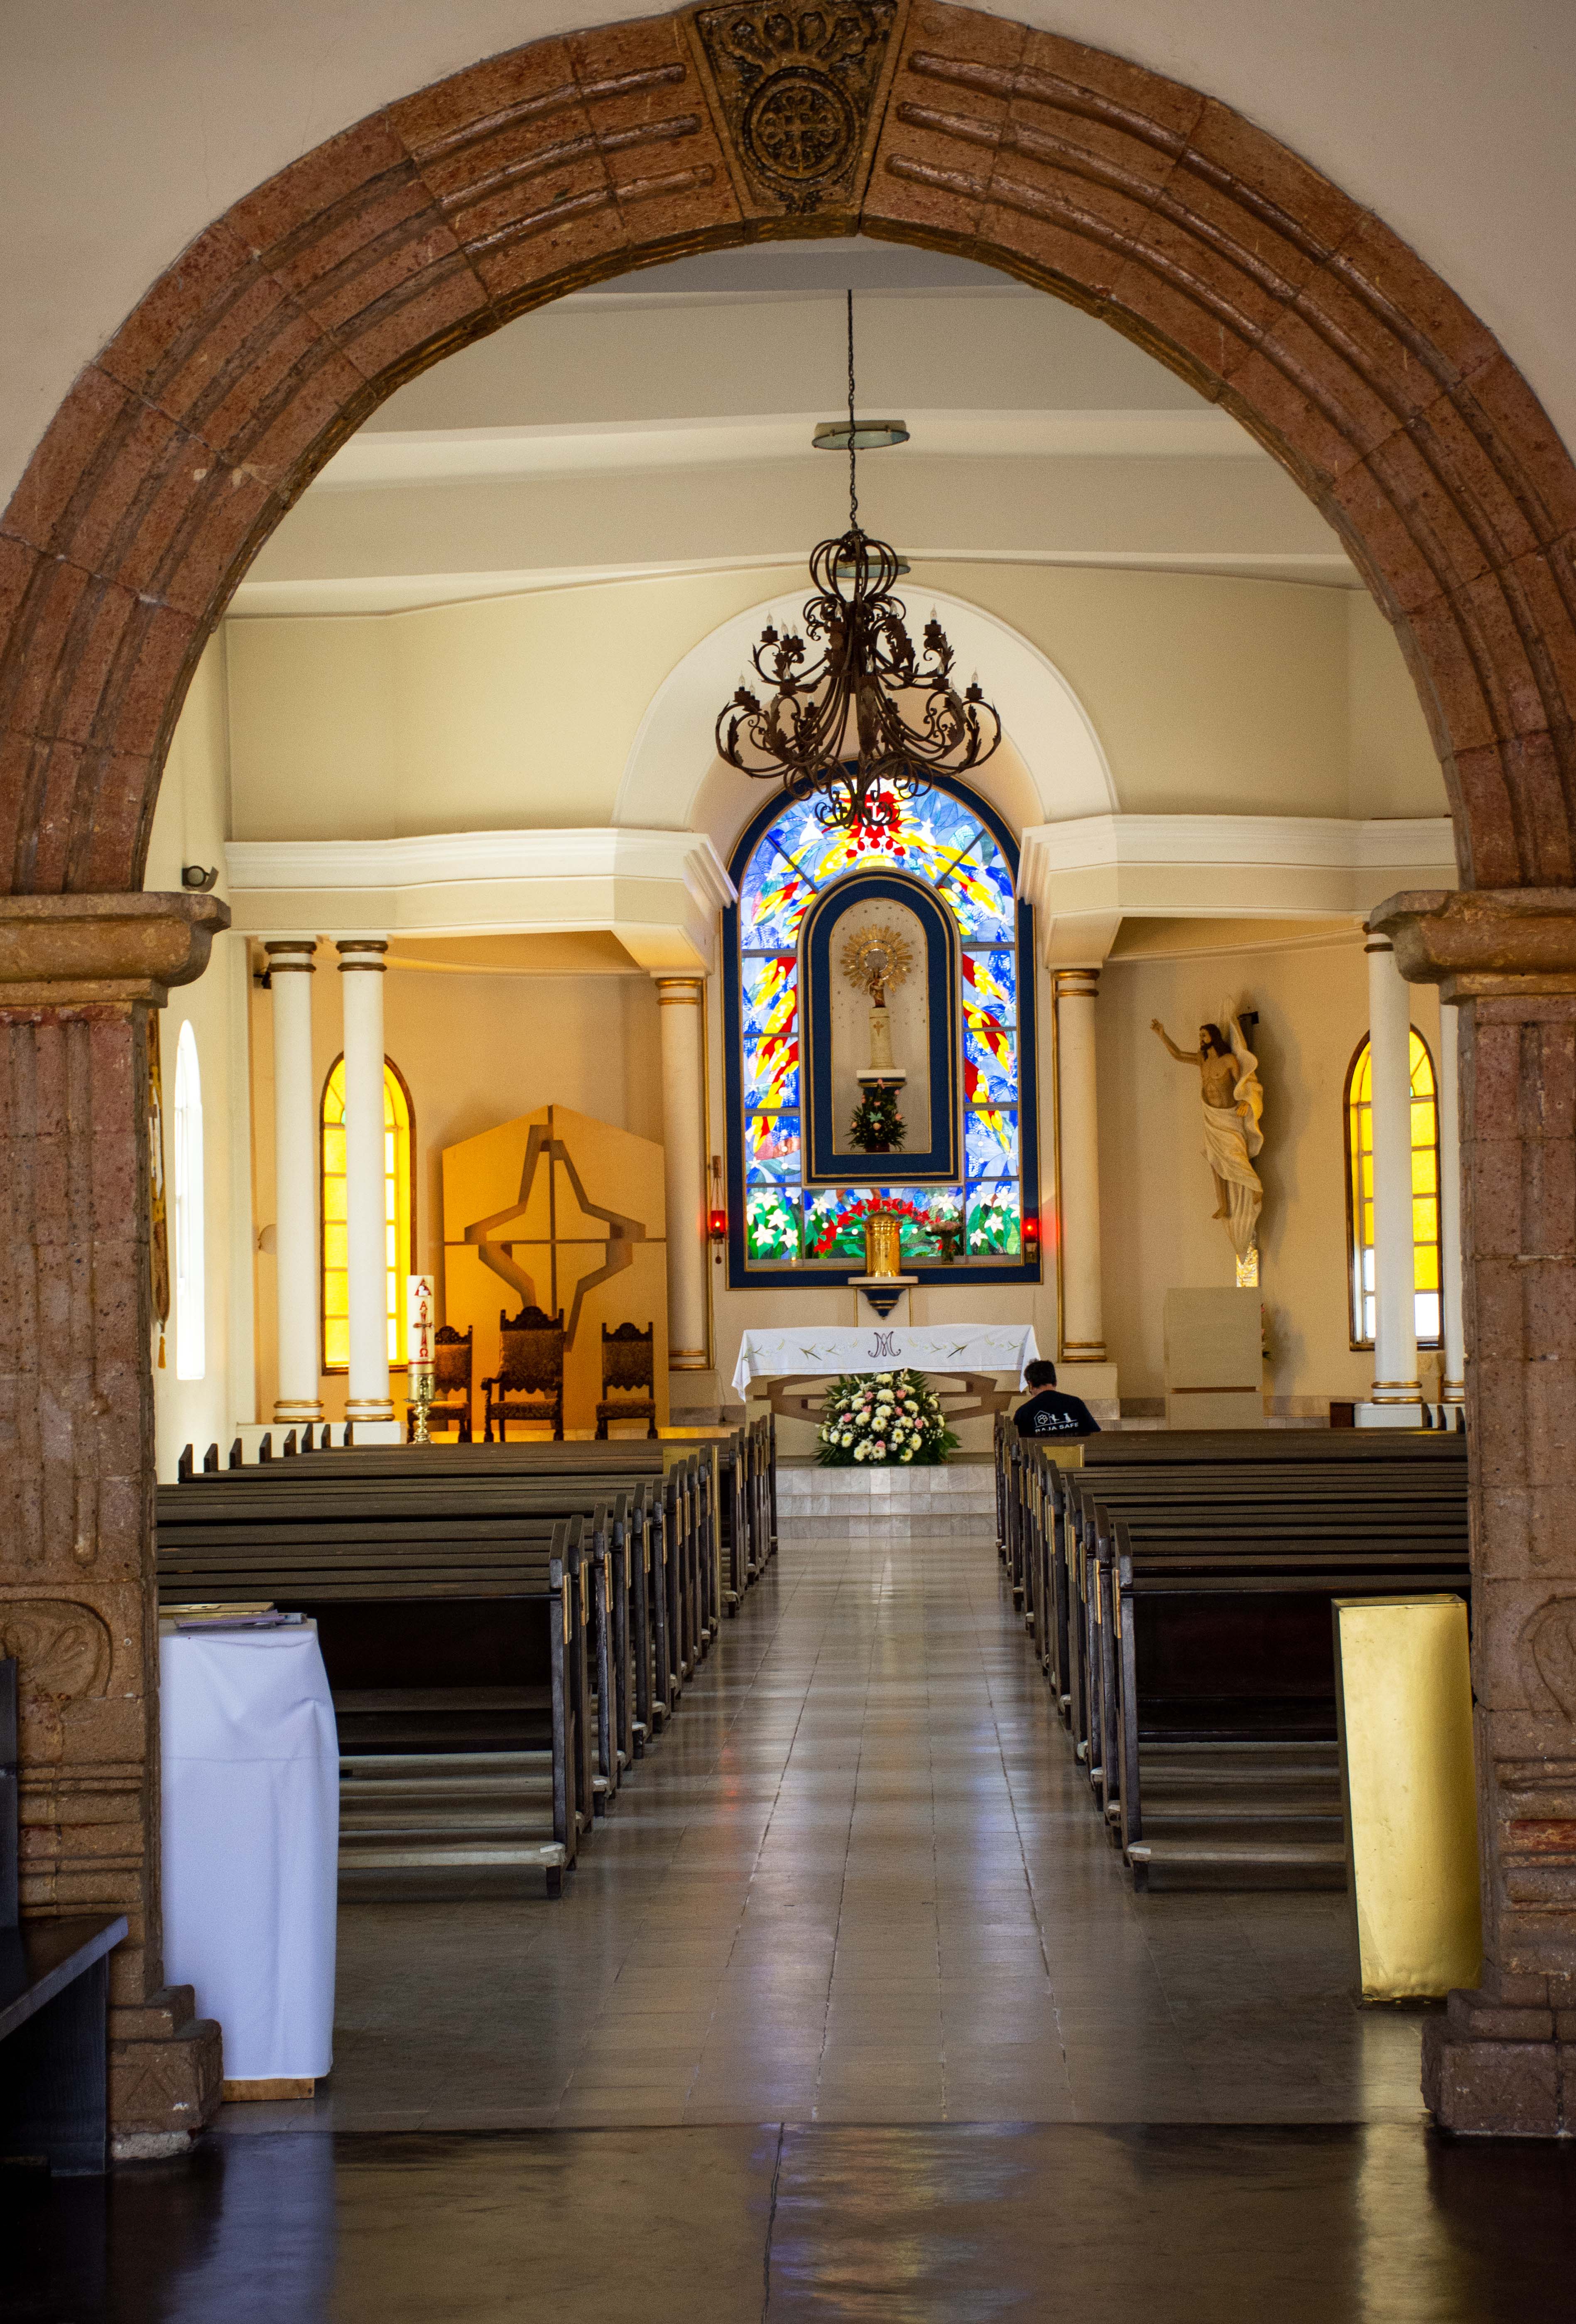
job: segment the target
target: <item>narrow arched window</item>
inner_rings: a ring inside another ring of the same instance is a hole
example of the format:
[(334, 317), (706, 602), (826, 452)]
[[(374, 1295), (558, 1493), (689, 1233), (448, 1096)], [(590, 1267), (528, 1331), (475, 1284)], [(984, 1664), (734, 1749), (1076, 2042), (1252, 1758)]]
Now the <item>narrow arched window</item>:
[[(1438, 1107), (1433, 1061), (1424, 1038), (1413, 1028), (1410, 1037), (1412, 1186), (1415, 1333), (1420, 1347), (1442, 1345), (1442, 1261)], [(1374, 1345), (1376, 1305), (1370, 1044), (1365, 1038), (1350, 1061), (1345, 1093), (1350, 1340), (1354, 1348)]]
[(174, 1300), (176, 1373), (181, 1379), (201, 1379), (206, 1370), (204, 1176), (204, 1140), (200, 1075), (196, 1041), (190, 1021), (182, 1024), (177, 1048), (173, 1113)]
[[(332, 1066), (325, 1085), (321, 1112), (321, 1289), (323, 1364), (326, 1373), (348, 1370), (349, 1310), (344, 1056)], [(384, 1059), (384, 1144), (385, 1274), (388, 1356), (392, 1365), (405, 1362), (404, 1277), (415, 1269), (413, 1111), (408, 1088), (393, 1062)]]

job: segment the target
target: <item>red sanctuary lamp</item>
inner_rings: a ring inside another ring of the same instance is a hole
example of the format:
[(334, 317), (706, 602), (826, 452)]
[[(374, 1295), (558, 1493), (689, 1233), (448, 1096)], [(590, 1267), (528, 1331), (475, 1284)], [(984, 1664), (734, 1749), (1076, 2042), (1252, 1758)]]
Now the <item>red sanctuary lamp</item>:
[(707, 1215), (707, 1235), (719, 1262), (727, 1240), (728, 1223), (723, 1192), (722, 1157), (714, 1154), (710, 1165), (711, 1185), (711, 1204)]

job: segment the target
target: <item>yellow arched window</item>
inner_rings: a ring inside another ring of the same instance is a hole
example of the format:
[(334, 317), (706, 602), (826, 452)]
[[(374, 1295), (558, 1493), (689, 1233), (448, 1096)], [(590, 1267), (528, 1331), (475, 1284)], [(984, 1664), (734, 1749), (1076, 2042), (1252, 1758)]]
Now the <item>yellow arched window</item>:
[[(324, 1370), (330, 1373), (348, 1369), (349, 1318), (344, 1056), (336, 1061), (326, 1081), (321, 1111), (321, 1294)], [(387, 1344), (391, 1364), (405, 1362), (404, 1277), (415, 1269), (414, 1245), (413, 1111), (408, 1089), (393, 1063), (385, 1059), (383, 1084)]]
[[(1410, 1036), (1414, 1274), (1416, 1337), (1420, 1346), (1438, 1347), (1442, 1342), (1439, 1128), (1433, 1063), (1426, 1043), (1414, 1028)], [(1347, 1078), (1345, 1102), (1351, 1343), (1355, 1347), (1372, 1347), (1375, 1334), (1375, 1284), (1370, 1045), (1365, 1038), (1354, 1056)]]

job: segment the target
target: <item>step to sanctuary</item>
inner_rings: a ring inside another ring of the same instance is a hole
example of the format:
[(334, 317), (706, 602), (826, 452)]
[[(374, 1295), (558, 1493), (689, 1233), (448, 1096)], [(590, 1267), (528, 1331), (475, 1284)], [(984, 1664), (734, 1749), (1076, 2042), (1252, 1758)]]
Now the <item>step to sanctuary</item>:
[(779, 1536), (802, 1540), (994, 1539), (997, 1522), (993, 1470), (981, 1462), (955, 1462), (924, 1468), (780, 1466), (778, 1473)]

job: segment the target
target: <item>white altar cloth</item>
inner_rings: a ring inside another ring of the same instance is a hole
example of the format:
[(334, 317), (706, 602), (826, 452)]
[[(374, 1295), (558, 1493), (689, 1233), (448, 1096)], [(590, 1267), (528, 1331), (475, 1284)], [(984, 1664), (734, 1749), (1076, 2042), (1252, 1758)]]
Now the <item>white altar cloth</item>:
[(167, 1981), (194, 1987), (198, 2013), (222, 2024), (224, 2076), (227, 2080), (323, 2077), (331, 2070), (336, 1953), (339, 1761), (336, 1720), (315, 1627), (164, 1635), (161, 1641), (164, 1966)]
[(802, 1331), (751, 1330), (744, 1333), (732, 1384), (741, 1397), (747, 1395), (751, 1380), (768, 1377), (828, 1376), (907, 1369), (933, 1373), (1015, 1371), (1021, 1387), (1026, 1365), (1039, 1359), (1032, 1327), (966, 1324), (922, 1328), (885, 1327), (877, 1322), (867, 1327), (825, 1327)]

